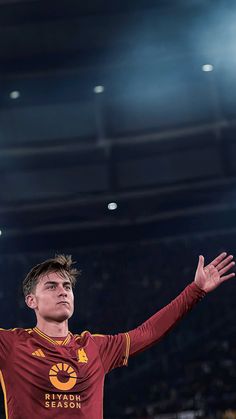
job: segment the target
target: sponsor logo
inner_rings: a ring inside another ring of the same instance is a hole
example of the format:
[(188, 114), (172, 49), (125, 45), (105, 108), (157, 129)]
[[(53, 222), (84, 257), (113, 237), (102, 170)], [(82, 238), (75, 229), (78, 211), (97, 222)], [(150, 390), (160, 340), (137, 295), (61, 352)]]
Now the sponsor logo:
[(65, 394), (60, 393), (52, 394), (46, 393), (45, 395), (45, 399), (44, 404), (46, 408), (51, 408), (76, 409), (81, 409), (81, 398), (79, 394)]
[(52, 366), (49, 372), (49, 378), (51, 383), (56, 389), (61, 390), (67, 391), (72, 389), (75, 385), (77, 381), (77, 375), (75, 371), (71, 366), (66, 363), (59, 363)]

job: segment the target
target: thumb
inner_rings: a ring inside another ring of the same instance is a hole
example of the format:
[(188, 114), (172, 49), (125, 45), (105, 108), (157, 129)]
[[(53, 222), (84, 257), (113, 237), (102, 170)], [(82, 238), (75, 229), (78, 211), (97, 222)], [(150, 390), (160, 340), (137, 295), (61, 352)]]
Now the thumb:
[(204, 267), (204, 257), (201, 255), (199, 255), (199, 259), (198, 263), (197, 270), (205, 268)]

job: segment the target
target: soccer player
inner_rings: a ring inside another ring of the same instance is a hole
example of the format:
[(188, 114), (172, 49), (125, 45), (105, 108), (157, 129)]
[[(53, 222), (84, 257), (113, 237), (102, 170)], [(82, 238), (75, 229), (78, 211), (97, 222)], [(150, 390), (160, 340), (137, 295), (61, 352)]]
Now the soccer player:
[(215, 289), (224, 281), (236, 275), (228, 272), (234, 265), (233, 256), (222, 253), (208, 265), (204, 267), (204, 257), (200, 255), (194, 280), (169, 304), (151, 317), (138, 327), (130, 331), (113, 335), (92, 334), (88, 331), (78, 334), (72, 334), (68, 328), (68, 319), (72, 316), (74, 307), (74, 299), (73, 290), (78, 272), (72, 265), (71, 256), (58, 255), (32, 268), (23, 282), (23, 289), (27, 306), (35, 311), (37, 322), (36, 327), (28, 329), (19, 328), (7, 330), (0, 329), (0, 371), (1, 382), (4, 394), (6, 418), (12, 419), (59, 418), (63, 419), (70, 418), (103, 419), (103, 388), (105, 375), (114, 368), (127, 365), (129, 356), (135, 355), (159, 341), (191, 308), (209, 292)]

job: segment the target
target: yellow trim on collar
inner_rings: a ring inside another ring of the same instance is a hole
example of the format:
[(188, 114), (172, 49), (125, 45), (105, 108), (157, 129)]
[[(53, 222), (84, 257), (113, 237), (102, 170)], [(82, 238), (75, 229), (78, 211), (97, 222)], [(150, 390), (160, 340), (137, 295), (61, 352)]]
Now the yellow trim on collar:
[(34, 327), (33, 330), (40, 336), (51, 343), (51, 344), (60, 346), (62, 345), (66, 345), (71, 339), (71, 332), (69, 332), (67, 336), (62, 343), (57, 343), (57, 341), (47, 335), (39, 329), (36, 327)]

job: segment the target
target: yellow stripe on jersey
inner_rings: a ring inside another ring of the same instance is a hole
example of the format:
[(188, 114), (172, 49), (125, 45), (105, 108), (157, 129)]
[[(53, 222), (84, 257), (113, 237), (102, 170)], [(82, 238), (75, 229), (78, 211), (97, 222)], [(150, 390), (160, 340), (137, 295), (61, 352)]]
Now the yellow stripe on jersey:
[[(22, 328), (14, 328), (8, 329), (0, 328), (0, 331), (13, 331), (21, 329)], [(26, 329), (22, 329), (24, 330), (30, 334), (34, 331), (33, 330), (32, 328), (24, 328)]]
[(32, 328), (28, 329), (23, 329), (30, 334), (34, 331), (33, 330)]
[(64, 340), (63, 342), (59, 343), (55, 340), (46, 335), (45, 333), (40, 330), (36, 327), (35, 326), (33, 330), (42, 337), (51, 343), (55, 345), (64, 345), (68, 343), (71, 339), (71, 332), (69, 332), (67, 336)]
[(10, 331), (23, 330), (29, 333), (29, 334), (33, 332), (33, 329), (31, 328), (26, 328), (22, 329), (22, 328), (17, 327), (15, 328), (6, 329), (4, 328), (0, 328), (0, 331)]
[(34, 329), (35, 332), (45, 339), (51, 343), (55, 345), (56, 343), (55, 341), (46, 335), (42, 332), (36, 327)]
[(6, 393), (6, 389), (4, 380), (3, 375), (1, 369), (0, 371), (0, 380), (3, 391), (4, 397), (4, 402), (6, 417), (6, 419), (8, 419), (9, 416), (8, 415), (7, 398)]
[(97, 336), (104, 337), (106, 335), (102, 334), (92, 334), (92, 336)]
[[(125, 335), (126, 339), (126, 348), (124, 362), (123, 360), (123, 365), (127, 365), (128, 363), (129, 354), (130, 350), (130, 337), (128, 333), (126, 331)], [(92, 336), (104, 337), (107, 335), (101, 334), (92, 334)], [(84, 331), (82, 334), (82, 336), (84, 332), (85, 333)]]
[(68, 334), (68, 336), (66, 338), (62, 343), (64, 345), (65, 345), (69, 342), (71, 338), (70, 334)]
[(14, 331), (19, 329), (21, 328), (12, 328), (8, 329), (0, 328), (0, 332), (1, 330), (4, 331)]
[(125, 333), (126, 339), (126, 349), (125, 358), (123, 364), (123, 365), (127, 365), (129, 356), (130, 348), (130, 337), (128, 333), (127, 332)]

